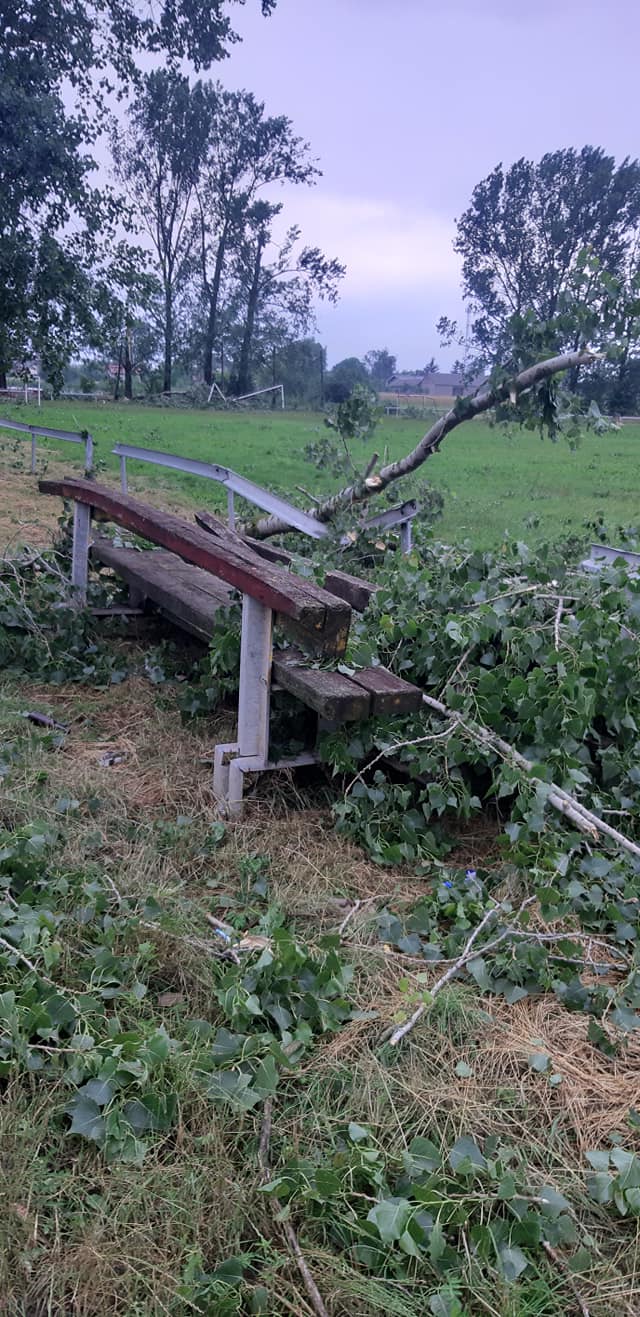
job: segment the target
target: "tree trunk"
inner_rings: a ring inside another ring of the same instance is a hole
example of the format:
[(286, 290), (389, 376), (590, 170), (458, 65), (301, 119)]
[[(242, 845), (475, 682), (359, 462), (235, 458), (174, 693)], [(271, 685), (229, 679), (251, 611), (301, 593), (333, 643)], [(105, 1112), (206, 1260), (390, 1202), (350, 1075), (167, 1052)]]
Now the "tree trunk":
[(248, 298), (246, 319), (238, 366), (236, 390), (238, 396), (248, 393), (251, 388), (250, 366), (251, 358), (251, 352), (260, 285), (261, 264), (266, 240), (265, 235), (261, 234), (258, 240), (253, 275)]
[(165, 286), (164, 348), (164, 359), (163, 392), (170, 393), (172, 385), (172, 359), (173, 337), (173, 304), (172, 289), (170, 283)]
[[(602, 359), (604, 354), (583, 350), (554, 357), (528, 368), (511, 380), (483, 394), (463, 400), (458, 399), (455, 406), (433, 425), (410, 453), (382, 468), (379, 473), (363, 477), (358, 482), (346, 487), (323, 502), (307, 510), (309, 515), (327, 524), (338, 514), (354, 504), (362, 502), (381, 492), (395, 481), (413, 472), (438, 450), (446, 435), (463, 423), (488, 411), (498, 404), (515, 399), (536, 385), (562, 372), (572, 370)], [(291, 527), (276, 515), (243, 525), (242, 531), (260, 539), (291, 531)]]
[(124, 390), (125, 396), (128, 400), (132, 400), (133, 396), (132, 385), (133, 367), (131, 351), (131, 331), (127, 330), (125, 337), (124, 368)]
[(7, 390), (7, 371), (3, 367), (0, 371), (0, 390)]
[(119, 352), (117, 370), (115, 381), (114, 394), (114, 401), (118, 401), (119, 397), (120, 381), (121, 375), (123, 354), (122, 347), (122, 341), (119, 347)]
[(203, 362), (203, 372), (204, 382), (210, 386), (213, 382), (214, 378), (213, 359), (217, 327), (219, 298), (226, 247), (226, 237), (224, 233), (218, 246), (213, 279), (211, 286), (209, 301), (209, 309), (206, 329)]

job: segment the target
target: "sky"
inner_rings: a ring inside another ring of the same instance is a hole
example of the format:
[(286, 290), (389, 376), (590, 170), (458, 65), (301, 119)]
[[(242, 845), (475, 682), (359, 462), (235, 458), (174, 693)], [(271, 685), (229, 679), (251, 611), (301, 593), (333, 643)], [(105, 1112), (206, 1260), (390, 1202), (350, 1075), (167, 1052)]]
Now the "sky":
[(314, 189), (282, 189), (287, 224), (300, 223), (305, 241), (338, 258), (348, 266), (338, 305), (318, 307), (319, 338), (327, 345), (329, 362), (386, 346), (405, 369), (420, 368), (434, 354), (443, 370), (451, 364), (451, 350), (441, 350), (435, 325), (441, 315), (461, 316), (459, 259), (454, 252), (455, 218), (466, 208), (474, 186), (496, 165), (568, 146), (599, 145), (618, 159), (639, 154), (637, 97), (640, 6), (636, 0), (479, 0), (279, 0), (271, 18), (261, 17), (259, 0), (248, 0), (244, 8), (234, 6), (233, 23), (243, 41), (210, 72), (229, 88), (246, 88), (263, 100), (269, 113), (288, 114), (298, 134), (310, 142), (323, 174)]

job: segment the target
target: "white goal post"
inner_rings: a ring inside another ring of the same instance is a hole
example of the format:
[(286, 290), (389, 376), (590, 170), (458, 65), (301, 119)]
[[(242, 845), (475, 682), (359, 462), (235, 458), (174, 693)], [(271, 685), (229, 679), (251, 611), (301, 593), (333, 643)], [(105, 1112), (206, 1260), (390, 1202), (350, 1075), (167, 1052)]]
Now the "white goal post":
[(281, 400), (281, 408), (285, 410), (285, 395), (284, 386), (280, 384), (257, 390), (251, 392), (241, 396), (229, 398), (225, 396), (216, 382), (211, 385), (208, 397), (208, 402), (211, 402), (214, 392), (217, 393), (225, 404), (229, 405), (268, 393), (280, 392)]

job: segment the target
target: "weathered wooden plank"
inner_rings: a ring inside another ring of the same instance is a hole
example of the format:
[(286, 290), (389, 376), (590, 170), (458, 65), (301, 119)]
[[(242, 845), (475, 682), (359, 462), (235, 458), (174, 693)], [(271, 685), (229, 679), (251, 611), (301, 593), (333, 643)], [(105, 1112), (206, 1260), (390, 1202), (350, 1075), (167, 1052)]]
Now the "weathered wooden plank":
[(337, 672), (314, 669), (303, 666), (303, 656), (294, 651), (274, 652), (272, 669), (274, 679), (285, 689), (326, 719), (337, 722), (358, 721), (365, 719), (370, 713), (370, 695), (348, 678)]
[(40, 492), (61, 496), (95, 508), (110, 515), (116, 523), (137, 533), (219, 578), (289, 619), (303, 629), (305, 646), (310, 652), (336, 655), (344, 652), (349, 630), (351, 611), (349, 605), (315, 585), (264, 561), (251, 561), (226, 543), (222, 544), (217, 538), (171, 514), (160, 512), (126, 495), (122, 495), (93, 481), (65, 478), (57, 480), (44, 480), (39, 483)]
[(223, 540), (227, 538), (238, 547), (240, 552), (244, 549), (249, 550), (259, 557), (275, 563), (290, 565), (293, 560), (292, 555), (286, 551), (248, 536), (240, 534), (225, 524), (220, 518), (204, 509), (195, 513), (196, 523), (204, 530)]
[[(192, 580), (177, 575), (177, 570), (186, 566), (174, 555), (161, 551), (139, 551), (114, 546), (110, 540), (98, 539), (91, 548), (92, 557), (113, 570), (126, 581), (135, 592), (151, 602), (170, 620), (207, 644), (211, 639), (216, 613), (230, 603), (228, 587), (196, 568), (187, 567), (186, 571), (192, 573)], [(199, 587), (198, 577), (204, 577), (208, 588), (204, 590)], [(211, 594), (210, 585), (217, 587), (217, 595)]]
[(376, 716), (407, 714), (418, 710), (422, 704), (422, 692), (416, 687), (381, 667), (370, 667), (353, 673), (352, 681), (368, 692), (371, 698), (371, 713)]
[(337, 570), (326, 573), (324, 585), (327, 590), (348, 602), (357, 612), (364, 612), (370, 600), (378, 591), (382, 587), (349, 574)]

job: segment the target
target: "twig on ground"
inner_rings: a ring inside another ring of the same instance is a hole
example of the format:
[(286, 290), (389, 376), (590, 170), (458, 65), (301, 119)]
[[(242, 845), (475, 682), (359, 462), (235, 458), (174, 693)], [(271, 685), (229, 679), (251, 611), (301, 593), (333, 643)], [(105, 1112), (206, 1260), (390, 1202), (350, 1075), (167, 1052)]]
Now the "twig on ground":
[[(494, 916), (500, 909), (500, 905), (493, 905), (485, 914), (468, 939), (461, 954), (429, 990), (428, 1000), (421, 1003), (406, 1021), (396, 1029), (383, 1035), (382, 1041), (389, 1041), (391, 1046), (396, 1046), (417, 1024), (432, 1004), (434, 998), (466, 965), (469, 961), (475, 958), (476, 953), (473, 949), (478, 937)], [(494, 949), (512, 936), (514, 929), (510, 927), (502, 932), (482, 949), (482, 953)], [(525, 909), (536, 900), (535, 895), (524, 900), (514, 918), (518, 919)]]
[[(269, 1198), (271, 1210), (276, 1224), (282, 1231), (295, 1261), (313, 1309), (318, 1317), (328, 1317), (328, 1313), (321, 1295), (312, 1276), (301, 1249), (294, 1229), (289, 1220), (278, 1220), (277, 1204)], [(270, 1097), (265, 1100), (263, 1111), (263, 1118), (258, 1151), (258, 1158), (264, 1184), (269, 1179), (270, 1173), (269, 1153), (272, 1124), (273, 1099)]]
[(579, 1292), (574, 1279), (567, 1265), (556, 1249), (551, 1246), (548, 1242), (543, 1240), (542, 1246), (546, 1253), (563, 1275), (575, 1299), (578, 1308), (582, 1317), (590, 1317), (589, 1309), (583, 1299)]

